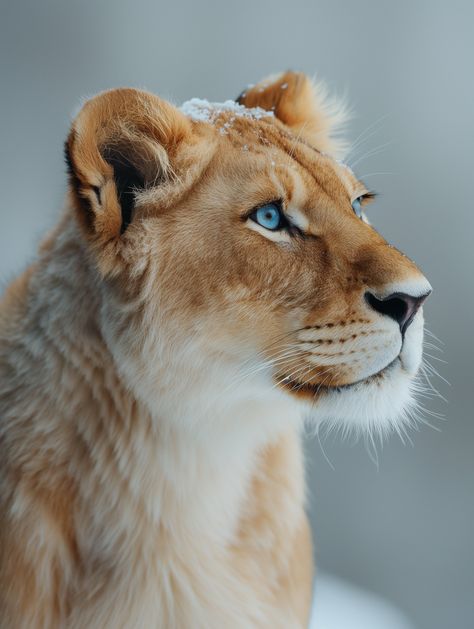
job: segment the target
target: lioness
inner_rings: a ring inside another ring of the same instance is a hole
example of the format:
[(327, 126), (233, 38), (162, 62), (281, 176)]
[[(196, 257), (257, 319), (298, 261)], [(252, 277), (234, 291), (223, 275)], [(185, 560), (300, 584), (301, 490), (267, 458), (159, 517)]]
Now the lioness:
[(335, 159), (340, 148), (333, 136), (338, 119), (306, 75), (289, 72), (251, 87), (235, 101), (215, 105), (194, 99), (179, 109), (154, 95), (134, 89), (115, 89), (88, 100), (74, 121), (66, 145), (69, 180), (68, 203), (58, 226), (43, 244), (36, 262), (7, 289), (0, 308), (0, 628), (294, 629), (306, 626), (311, 602), (312, 550), (306, 514), (301, 438), (303, 420), (342, 422), (357, 429), (384, 430), (400, 424), (412, 399), (411, 384), (421, 361), (423, 325), (421, 305), (432, 288), (414, 264), (384, 240), (366, 221), (363, 208), (372, 195), (347, 166)]

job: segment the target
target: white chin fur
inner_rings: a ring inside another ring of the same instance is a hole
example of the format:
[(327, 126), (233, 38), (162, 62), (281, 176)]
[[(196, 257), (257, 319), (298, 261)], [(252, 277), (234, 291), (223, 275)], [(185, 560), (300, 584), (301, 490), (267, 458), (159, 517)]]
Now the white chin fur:
[(423, 333), (423, 314), (419, 312), (407, 331), (403, 347), (399, 359), (379, 378), (370, 379), (350, 387), (326, 392), (306, 409), (310, 425), (326, 426), (328, 430), (336, 429), (346, 433), (354, 432), (359, 435), (376, 434), (383, 436), (392, 431), (400, 433), (412, 422), (411, 412), (416, 404), (414, 397), (415, 377), (421, 364)]
[(401, 365), (398, 361), (384, 377), (383, 380), (373, 380), (344, 389), (326, 392), (314, 403), (308, 411), (308, 418), (313, 425), (326, 425), (329, 430), (337, 429), (345, 433), (354, 433), (358, 435), (371, 434), (378, 434), (382, 436), (392, 431), (401, 432), (410, 421), (410, 411), (414, 404), (414, 399), (411, 385), (414, 378), (402, 369)]

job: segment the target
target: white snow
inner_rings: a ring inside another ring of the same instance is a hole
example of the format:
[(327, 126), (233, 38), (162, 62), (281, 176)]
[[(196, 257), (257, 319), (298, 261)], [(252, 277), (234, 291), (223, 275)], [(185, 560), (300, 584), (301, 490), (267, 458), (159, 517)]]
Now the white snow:
[(197, 98), (193, 98), (185, 103), (180, 107), (181, 112), (193, 120), (211, 123), (214, 123), (220, 114), (225, 113), (232, 113), (231, 119), (223, 125), (220, 131), (225, 134), (228, 128), (232, 126), (232, 123), (237, 117), (257, 120), (262, 118), (274, 116), (273, 112), (265, 110), (259, 107), (253, 108), (247, 108), (232, 100), (228, 100), (222, 103), (212, 103), (206, 100)]

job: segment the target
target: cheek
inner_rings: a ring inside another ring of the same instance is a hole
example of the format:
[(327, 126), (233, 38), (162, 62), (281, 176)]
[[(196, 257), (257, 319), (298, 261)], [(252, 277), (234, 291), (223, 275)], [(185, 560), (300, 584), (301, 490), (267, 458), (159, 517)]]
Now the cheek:
[(259, 243), (254, 237), (250, 247), (242, 247), (235, 253), (239, 271), (236, 277), (238, 282), (246, 287), (256, 298), (283, 308), (310, 308), (313, 301), (321, 292), (324, 286), (324, 268), (317, 256), (304, 250), (305, 246), (296, 242), (287, 243), (275, 243), (267, 241), (262, 237)]

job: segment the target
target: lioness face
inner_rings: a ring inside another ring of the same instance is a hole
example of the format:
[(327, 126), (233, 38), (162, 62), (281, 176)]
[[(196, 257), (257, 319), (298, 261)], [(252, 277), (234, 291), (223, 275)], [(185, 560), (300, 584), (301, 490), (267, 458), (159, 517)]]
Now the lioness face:
[(305, 76), (289, 73), (242, 94), (239, 104), (212, 105), (195, 99), (178, 110), (150, 95), (133, 91), (117, 91), (101, 95), (86, 105), (74, 125), (68, 144), (72, 191), (80, 221), (106, 286), (104, 312), (110, 344), (117, 348), (117, 361), (133, 363), (126, 375), (147, 380), (150, 391), (179, 366), (192, 382), (194, 365), (203, 375), (244, 392), (247, 386), (289, 398), (316, 417), (344, 421), (353, 427), (384, 428), (402, 420), (411, 400), (411, 384), (420, 366), (423, 334), (422, 304), (432, 288), (413, 262), (390, 245), (368, 224), (362, 209), (373, 196), (347, 166), (333, 158), (336, 150), (330, 136), (331, 120)]

